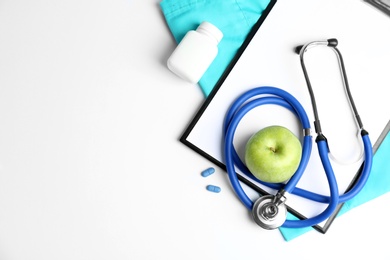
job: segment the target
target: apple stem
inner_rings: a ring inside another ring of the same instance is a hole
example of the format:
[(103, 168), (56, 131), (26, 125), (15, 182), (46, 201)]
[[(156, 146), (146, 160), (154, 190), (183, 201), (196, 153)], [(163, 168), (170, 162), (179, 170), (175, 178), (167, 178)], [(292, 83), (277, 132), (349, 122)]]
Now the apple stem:
[(277, 150), (273, 147), (270, 147), (270, 150), (275, 153), (276, 151)]

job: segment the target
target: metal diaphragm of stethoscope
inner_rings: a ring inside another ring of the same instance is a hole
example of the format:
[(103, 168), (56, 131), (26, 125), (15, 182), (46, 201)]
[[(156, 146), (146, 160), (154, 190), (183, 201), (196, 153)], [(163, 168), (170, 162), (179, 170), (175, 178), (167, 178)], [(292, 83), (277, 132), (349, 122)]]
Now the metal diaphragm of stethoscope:
[[(326, 174), (330, 191), (329, 197), (296, 187), (308, 163), (311, 154), (312, 144), (312, 139), (308, 117), (302, 105), (289, 93), (281, 89), (267, 86), (257, 87), (246, 92), (233, 102), (226, 115), (224, 123), (224, 151), (226, 168), (231, 185), (240, 200), (251, 211), (255, 222), (264, 229), (274, 229), (279, 227), (298, 228), (314, 226), (329, 218), (334, 212), (338, 204), (348, 201), (359, 193), (364, 186), (371, 171), (373, 154), (371, 142), (367, 131), (363, 129), (363, 125), (351, 95), (342, 56), (337, 47), (338, 42), (335, 38), (322, 41), (314, 41), (298, 47), (294, 50), (300, 57), (301, 64), (311, 100), (315, 120), (314, 125), (317, 136), (316, 141), (320, 158)], [(315, 99), (304, 61), (304, 55), (308, 48), (321, 45), (330, 47), (335, 52), (339, 62), (344, 87), (363, 142), (364, 150), (364, 159), (362, 171), (351, 189), (342, 195), (339, 194), (337, 183), (329, 157), (329, 149), (327, 140), (322, 132)], [(253, 108), (268, 104), (274, 104), (279, 105), (293, 112), (299, 120), (303, 129), (302, 155), (299, 167), (287, 183), (266, 183), (259, 180), (254, 177), (239, 157), (233, 145), (234, 134), (241, 119)], [(325, 210), (316, 216), (301, 220), (287, 220), (287, 209), (285, 204), (286, 198), (286, 193), (294, 194), (317, 202), (329, 204)], [(277, 190), (276, 195), (263, 195), (254, 202), (246, 195), (238, 179), (236, 172), (236, 167), (245, 175), (266, 186)]]

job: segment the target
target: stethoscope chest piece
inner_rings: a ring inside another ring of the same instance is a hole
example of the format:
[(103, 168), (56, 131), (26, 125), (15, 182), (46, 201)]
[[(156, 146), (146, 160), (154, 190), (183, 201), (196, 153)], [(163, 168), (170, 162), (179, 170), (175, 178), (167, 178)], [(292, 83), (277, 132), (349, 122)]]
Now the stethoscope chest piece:
[(285, 222), (287, 215), (287, 211), (286, 207), (284, 203), (277, 202), (276, 197), (272, 195), (267, 195), (259, 198), (254, 204), (252, 210), (252, 216), (257, 224), (263, 228), (270, 230), (275, 229), (281, 226)]

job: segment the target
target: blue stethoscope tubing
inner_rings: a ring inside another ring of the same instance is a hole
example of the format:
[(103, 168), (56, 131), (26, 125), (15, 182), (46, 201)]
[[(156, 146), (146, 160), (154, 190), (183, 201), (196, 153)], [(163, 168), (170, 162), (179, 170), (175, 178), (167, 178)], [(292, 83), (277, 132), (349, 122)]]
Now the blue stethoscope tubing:
[[(310, 200), (322, 203), (329, 203), (325, 210), (316, 216), (302, 220), (285, 220), (281, 227), (292, 228), (302, 228), (316, 225), (327, 219), (333, 214), (339, 203), (345, 202), (356, 196), (364, 186), (369, 176), (371, 170), (373, 153), (370, 139), (367, 131), (362, 128), (360, 130), (364, 148), (364, 161), (362, 170), (357, 180), (351, 189), (342, 195), (339, 194), (337, 182), (329, 157), (329, 149), (327, 141), (324, 135), (320, 131), (317, 136), (316, 141), (320, 158), (328, 181), (330, 192), (329, 196), (319, 194), (296, 187), (305, 170), (310, 158), (312, 147), (312, 137), (310, 134), (310, 123), (307, 115), (304, 109), (297, 99), (287, 92), (279, 88), (267, 86), (262, 86), (247, 91), (235, 100), (227, 112), (224, 122), (224, 152), (226, 168), (231, 185), (237, 196), (249, 210), (253, 209), (254, 203), (246, 194), (239, 181), (235, 168), (236, 167), (243, 173), (250, 178), (266, 186), (277, 190), (281, 194), (288, 193), (297, 195)], [(233, 142), (236, 129), (242, 118), (251, 110), (259, 106), (268, 104), (279, 105), (289, 110), (297, 116), (303, 128), (302, 155), (300, 163), (296, 172), (286, 184), (274, 184), (262, 182), (254, 177), (239, 157), (234, 147)], [(258, 97), (262, 95), (266, 96)]]

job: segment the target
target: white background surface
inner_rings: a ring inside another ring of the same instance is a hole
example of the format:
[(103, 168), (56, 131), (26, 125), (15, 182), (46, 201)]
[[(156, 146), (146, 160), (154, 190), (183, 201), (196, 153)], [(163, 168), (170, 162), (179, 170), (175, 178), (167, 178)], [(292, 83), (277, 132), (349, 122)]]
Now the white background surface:
[[(167, 70), (165, 63), (175, 44), (162, 15), (157, 0), (53, 1), (0, 0), (0, 260), (127, 259), (259, 259), (273, 257), (277, 259), (325, 259), (345, 257), (349, 259), (390, 259), (386, 235), (390, 230), (388, 219), (389, 193), (359, 207), (337, 219), (326, 235), (310, 232), (290, 242), (285, 242), (279, 232), (262, 230), (250, 219), (249, 214), (230, 189), (226, 174), (217, 168), (214, 175), (205, 179), (200, 176), (201, 171), (213, 165), (178, 141), (183, 131), (204, 100), (199, 87), (185, 83)], [(205, 191), (206, 184), (214, 184), (223, 188), (219, 195)]]

